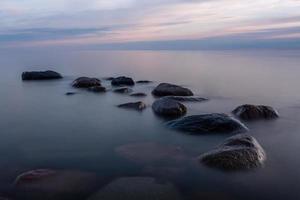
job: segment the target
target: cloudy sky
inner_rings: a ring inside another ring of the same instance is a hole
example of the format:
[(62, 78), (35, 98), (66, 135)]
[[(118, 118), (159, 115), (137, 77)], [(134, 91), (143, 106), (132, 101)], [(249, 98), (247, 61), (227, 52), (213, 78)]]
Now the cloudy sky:
[(197, 48), (198, 46), (211, 47), (232, 46), (283, 46), (300, 47), (300, 0), (0, 0), (0, 47), (37, 46), (119, 46), (135, 48), (140, 48), (144, 46), (160, 48), (167, 46), (190, 48)]

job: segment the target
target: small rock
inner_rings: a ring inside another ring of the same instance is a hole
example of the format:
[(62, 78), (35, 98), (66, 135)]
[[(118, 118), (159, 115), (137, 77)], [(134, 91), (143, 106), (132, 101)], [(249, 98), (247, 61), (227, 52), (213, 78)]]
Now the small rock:
[(277, 111), (273, 108), (269, 106), (259, 105), (244, 105), (240, 106), (233, 111), (233, 114), (244, 120), (249, 120), (266, 119), (274, 119), (279, 117), (279, 115)]
[(147, 84), (152, 83), (152, 81), (146, 80), (139, 80), (141, 81), (136, 81), (136, 83), (141, 84)]
[(131, 93), (133, 90), (129, 88), (125, 87), (123, 88), (119, 88), (114, 90), (115, 93), (123, 93), (121, 94)]
[(39, 71), (23, 72), (22, 75), (22, 80), (44, 80), (59, 79), (63, 78), (62, 75), (54, 71), (49, 71), (49, 70), (47, 71)]
[(199, 102), (206, 101), (209, 99), (205, 98), (192, 96), (193, 97), (177, 96), (169, 96), (165, 97), (167, 98), (181, 102)]
[(248, 128), (243, 124), (239, 121), (225, 114), (214, 113), (214, 114), (195, 115), (186, 117), (176, 120), (172, 121), (168, 123), (169, 127), (180, 131), (188, 132), (192, 134), (202, 134), (219, 133), (230, 134), (244, 132), (248, 131)]
[(73, 87), (80, 88), (88, 88), (96, 86), (101, 86), (101, 81), (99, 79), (95, 78), (83, 77), (79, 77), (81, 78), (78, 78), (72, 83)]
[(167, 83), (162, 83), (158, 85), (152, 92), (153, 95), (161, 97), (164, 96), (193, 96), (193, 92), (190, 90), (186, 88), (179, 86)]
[(127, 77), (123, 76), (115, 78), (111, 81), (112, 82), (110, 83), (114, 86), (122, 86), (126, 85), (127, 86), (131, 86), (135, 85), (135, 83), (132, 78)]
[(148, 95), (144, 93), (134, 93), (129, 96), (136, 97), (145, 97)]
[(254, 137), (250, 136), (246, 134), (241, 134), (229, 138), (222, 144), (214, 150), (204, 154), (200, 156), (200, 161), (208, 166), (226, 170), (234, 170), (249, 169), (258, 167), (262, 166), (266, 158), (266, 153)]
[(66, 93), (65, 94), (65, 95), (70, 96), (75, 95), (77, 93), (75, 92), (68, 92)]
[(187, 110), (187, 109), (184, 105), (177, 101), (173, 100), (169, 98), (160, 98), (153, 103), (152, 108), (154, 112), (158, 115), (168, 117), (178, 117), (186, 114)]
[(180, 194), (174, 186), (174, 185), (168, 182), (163, 183), (159, 183), (155, 178), (149, 177), (124, 177), (116, 180), (112, 182), (102, 189), (97, 193), (87, 200), (172, 200), (181, 200)]
[(136, 110), (141, 111), (145, 109), (146, 109), (146, 104), (142, 102), (138, 101), (140, 102), (129, 103), (118, 105), (119, 108), (133, 109)]
[(106, 92), (106, 88), (101, 86), (96, 86), (88, 88), (89, 91), (97, 93), (101, 93)]

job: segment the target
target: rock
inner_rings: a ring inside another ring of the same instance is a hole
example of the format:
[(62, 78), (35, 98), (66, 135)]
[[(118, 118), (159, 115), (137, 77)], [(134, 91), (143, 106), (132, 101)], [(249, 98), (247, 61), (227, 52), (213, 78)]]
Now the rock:
[(195, 115), (186, 117), (176, 120), (172, 121), (168, 123), (169, 127), (180, 131), (188, 132), (192, 134), (202, 134), (219, 133), (230, 134), (244, 132), (248, 131), (248, 128), (243, 124), (239, 121), (225, 114), (213, 113), (215, 114), (211, 114)]
[(119, 88), (114, 90), (115, 93), (123, 93), (121, 94), (131, 93), (133, 90), (129, 88), (125, 87), (121, 88)]
[(96, 187), (98, 187), (98, 181), (95, 174), (90, 173), (86, 172), (74, 171), (65, 171), (46, 169), (40, 169), (26, 172), (17, 177), (15, 181), (14, 188), (14, 192), (18, 198), (16, 199), (45, 200), (59, 200), (72, 199), (76, 197), (80, 199), (84, 199), (91, 194), (90, 193), (95, 191)]
[(185, 161), (188, 159), (186, 155), (182, 149), (180, 147), (172, 145), (166, 145), (155, 143), (149, 142), (145, 142), (147, 143), (136, 143), (124, 145), (121, 146), (116, 148), (115, 151), (118, 155), (131, 161), (138, 164), (146, 165), (165, 162), (178, 163)]
[(113, 79), (111, 82), (112, 85), (115, 86), (122, 86), (126, 85), (127, 86), (131, 86), (135, 85), (135, 83), (132, 78), (127, 77), (123, 76), (122, 77), (118, 77)]
[(175, 187), (171, 183), (167, 182), (163, 183), (159, 183), (155, 178), (149, 177), (124, 177), (116, 180), (112, 182), (102, 189), (96, 194), (87, 200), (171, 200), (169, 199), (176, 200), (180, 200), (181, 198), (179, 193)]
[(243, 105), (241, 106), (240, 106), (234, 110), (233, 109), (233, 114), (244, 120), (249, 120), (266, 119), (274, 119), (279, 117), (279, 115), (277, 111), (273, 108), (269, 106), (259, 105)]
[(190, 90), (186, 88), (179, 86), (167, 83), (162, 83), (158, 85), (152, 92), (153, 95), (161, 97), (164, 96), (193, 96), (193, 92)]
[(218, 168), (226, 170), (234, 170), (249, 169), (258, 167), (262, 166), (266, 158), (266, 153), (254, 137), (250, 136), (246, 134), (241, 134), (229, 138), (222, 144), (214, 150), (211, 151), (200, 156), (200, 161), (206, 165), (212, 167)]
[(147, 84), (152, 83), (152, 81), (146, 80), (139, 80), (141, 81), (136, 81), (136, 83), (141, 84)]
[(88, 88), (89, 91), (97, 93), (101, 93), (106, 92), (106, 88), (101, 86), (96, 86)]
[(145, 97), (148, 95), (144, 93), (134, 93), (129, 96), (136, 97)]
[(32, 71), (30, 72), (23, 72), (22, 75), (22, 80), (46, 80), (59, 79), (63, 78), (62, 75), (54, 71)]
[(165, 97), (167, 98), (181, 102), (199, 102), (206, 101), (209, 99), (205, 98), (192, 96), (193, 97), (186, 96), (188, 97), (182, 96), (169, 96)]
[(156, 114), (161, 116), (172, 117), (178, 117), (186, 114), (187, 110), (187, 109), (184, 105), (177, 101), (167, 98), (164, 97), (157, 100), (153, 103), (152, 108), (155, 113)]
[(65, 94), (65, 95), (70, 96), (75, 95), (77, 93), (75, 92), (68, 92), (66, 93)]
[(101, 81), (99, 79), (95, 78), (83, 77), (79, 77), (81, 78), (78, 78), (72, 83), (73, 87), (80, 88), (88, 88), (96, 86), (101, 86)]
[(136, 110), (141, 111), (145, 109), (147, 108), (145, 107), (147, 107), (145, 103), (138, 101), (140, 102), (129, 103), (118, 105), (119, 108), (133, 109)]

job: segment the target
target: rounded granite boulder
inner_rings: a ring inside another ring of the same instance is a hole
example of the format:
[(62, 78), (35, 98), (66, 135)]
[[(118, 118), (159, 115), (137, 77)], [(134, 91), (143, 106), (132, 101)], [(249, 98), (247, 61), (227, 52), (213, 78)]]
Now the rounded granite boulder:
[(194, 95), (192, 91), (187, 88), (182, 87), (180, 86), (167, 83), (162, 83), (158, 85), (152, 92), (153, 95), (156, 96), (160, 97), (165, 96), (192, 96)]
[(248, 104), (237, 107), (234, 111), (233, 109), (233, 114), (244, 120), (249, 120), (268, 119), (274, 119), (279, 117), (278, 111), (273, 108), (269, 106), (261, 105), (251, 105)]
[(185, 115), (187, 111), (187, 108), (181, 103), (177, 101), (173, 100), (169, 98), (164, 97), (155, 101), (152, 106), (154, 113), (160, 116), (171, 117), (177, 117)]
[(78, 88), (88, 88), (97, 86), (101, 86), (101, 81), (99, 79), (95, 78), (84, 77), (80, 77), (73, 81), (72, 86)]
[(131, 86), (135, 85), (135, 83), (132, 78), (127, 77), (123, 76), (122, 76), (120, 77), (119, 77), (112, 79), (111, 84), (114, 86)]

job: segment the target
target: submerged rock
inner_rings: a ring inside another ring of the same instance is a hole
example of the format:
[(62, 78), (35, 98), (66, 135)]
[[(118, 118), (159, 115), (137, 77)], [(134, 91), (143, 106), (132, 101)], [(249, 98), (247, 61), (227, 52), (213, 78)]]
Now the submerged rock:
[(134, 93), (129, 96), (136, 97), (145, 97), (148, 95), (144, 93)]
[(88, 88), (89, 91), (97, 93), (101, 93), (106, 92), (106, 88), (101, 86), (96, 86)]
[(111, 81), (112, 86), (113, 85), (114, 86), (123, 86), (121, 85), (131, 86), (135, 85), (135, 83), (132, 78), (127, 77), (123, 76), (115, 78)]
[(152, 83), (152, 81), (146, 80), (138, 80), (140, 81), (136, 81), (136, 83), (141, 84), (147, 84)]
[(131, 93), (133, 90), (129, 88), (125, 87), (121, 88), (120, 88), (113, 90), (115, 93), (123, 93), (121, 94)]
[(138, 102), (129, 103), (118, 105), (119, 108), (133, 109), (136, 110), (141, 111), (145, 109), (146, 109), (147, 105), (146, 107), (146, 104), (140, 101)]
[(65, 95), (70, 96), (77, 94), (76, 92), (69, 92), (65, 93)]
[(265, 119), (274, 119), (279, 117), (278, 111), (269, 106), (259, 105), (252, 105), (246, 104), (248, 105), (244, 105), (240, 106), (234, 110), (233, 109), (233, 114), (244, 120), (248, 120)]
[(187, 109), (184, 105), (177, 101), (167, 98), (164, 97), (157, 100), (153, 103), (152, 108), (153, 110), (157, 115), (169, 117), (178, 117), (186, 114), (187, 110)]
[(200, 156), (200, 161), (206, 165), (212, 167), (218, 168), (226, 170), (232, 170), (249, 169), (258, 167), (262, 166), (266, 158), (266, 153), (254, 137), (250, 136), (246, 134), (241, 134), (229, 138), (222, 144), (214, 150), (204, 154)]
[(101, 86), (101, 81), (99, 79), (95, 78), (84, 77), (80, 77), (73, 81), (72, 85), (74, 86), (72, 87), (81, 88), (88, 88), (97, 86)]
[(239, 121), (233, 118), (226, 114), (223, 114), (216, 113), (212, 114), (196, 115), (186, 117), (176, 120), (172, 121), (168, 123), (169, 127), (180, 131), (188, 132), (192, 134), (200, 134), (221, 133), (230, 134), (235, 133), (244, 132), (248, 131), (248, 128), (243, 124)]
[(120, 156), (138, 164), (153, 164), (157, 163), (166, 162), (176, 163), (184, 161), (188, 159), (186, 155), (180, 147), (171, 145), (166, 145), (155, 143), (149, 142), (147, 143), (135, 143), (131, 144), (123, 145), (115, 149), (115, 152)]
[(123, 177), (125, 178), (120, 178), (112, 182), (102, 189), (96, 194), (87, 200), (171, 200), (169, 199), (176, 200), (180, 200), (181, 198), (179, 193), (176, 188), (172, 184), (168, 182), (160, 183), (154, 178), (150, 177)]
[(59, 79), (63, 78), (62, 75), (57, 72), (48, 70), (49, 71), (39, 71), (23, 72), (22, 75), (22, 80), (44, 80)]
[(15, 193), (18, 198), (16, 199), (22, 199), (39, 200), (43, 199), (50, 200), (60, 200), (71, 199), (75, 196), (79, 198), (85, 199), (91, 192), (95, 191), (95, 187), (99, 187), (98, 186), (96, 175), (88, 172), (72, 171), (65, 171), (46, 169), (40, 169), (26, 172), (17, 177), (14, 187)]
[(152, 92), (153, 95), (161, 97), (164, 96), (193, 96), (193, 92), (190, 90), (186, 88), (179, 86), (167, 83), (162, 83), (158, 85)]
[(178, 101), (183, 102), (198, 102), (207, 101), (208, 99), (206, 98), (191, 96), (192, 97), (188, 96), (168, 96), (165, 98), (167, 98)]

